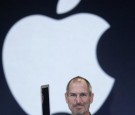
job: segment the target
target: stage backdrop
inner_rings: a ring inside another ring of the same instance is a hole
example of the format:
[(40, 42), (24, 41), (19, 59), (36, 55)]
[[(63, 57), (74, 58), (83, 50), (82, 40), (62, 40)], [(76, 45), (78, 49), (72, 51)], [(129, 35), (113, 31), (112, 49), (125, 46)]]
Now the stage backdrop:
[(88, 0), (17, 0), (1, 0), (0, 5), (0, 49), (1, 53), (0, 76), (0, 115), (41, 115), (41, 93), (40, 86), (43, 85), (49, 84), (50, 88), (50, 110), (52, 115), (62, 115), (71, 114), (65, 101), (64, 94), (66, 90), (66, 83), (72, 78), (78, 75), (82, 76), (88, 79), (92, 85), (94, 94), (94, 101), (89, 109), (93, 115), (135, 115), (135, 89), (134, 91), (135, 83), (135, 5), (129, 0), (116, 0), (118, 1), (96, 0), (92, 1)]

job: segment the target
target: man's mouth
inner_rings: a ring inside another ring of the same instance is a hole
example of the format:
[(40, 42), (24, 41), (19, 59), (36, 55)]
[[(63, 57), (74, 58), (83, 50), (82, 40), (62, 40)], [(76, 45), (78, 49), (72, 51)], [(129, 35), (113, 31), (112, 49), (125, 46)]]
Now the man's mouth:
[(82, 105), (76, 105), (75, 108), (80, 109), (84, 106)]

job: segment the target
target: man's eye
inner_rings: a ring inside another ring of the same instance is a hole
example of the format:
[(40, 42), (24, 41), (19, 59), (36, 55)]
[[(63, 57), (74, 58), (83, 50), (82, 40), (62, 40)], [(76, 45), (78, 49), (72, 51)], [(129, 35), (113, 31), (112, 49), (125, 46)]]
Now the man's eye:
[(81, 93), (80, 96), (83, 97), (88, 95), (84, 93)]
[(70, 94), (71, 97), (76, 97), (76, 94)]

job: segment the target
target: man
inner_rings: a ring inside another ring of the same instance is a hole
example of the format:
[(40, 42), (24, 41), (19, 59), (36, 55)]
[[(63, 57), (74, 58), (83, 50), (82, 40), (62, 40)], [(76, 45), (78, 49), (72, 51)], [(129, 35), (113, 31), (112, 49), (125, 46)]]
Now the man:
[(72, 79), (71, 79), (67, 85), (65, 96), (67, 104), (68, 104), (70, 111), (71, 109), (72, 115), (91, 115), (89, 111), (90, 105), (92, 103), (94, 94), (92, 92), (92, 88), (89, 82), (89, 81), (82, 77), (78, 76), (76, 77)]

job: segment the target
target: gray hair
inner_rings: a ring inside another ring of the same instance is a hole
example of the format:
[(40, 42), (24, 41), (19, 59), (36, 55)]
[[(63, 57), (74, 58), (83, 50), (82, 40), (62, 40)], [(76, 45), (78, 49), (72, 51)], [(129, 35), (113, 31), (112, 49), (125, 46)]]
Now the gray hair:
[(93, 94), (92, 93), (92, 87), (89, 81), (83, 77), (79, 76), (77, 76), (73, 78), (68, 82), (66, 89), (66, 93), (68, 93), (69, 89), (69, 86), (72, 81), (76, 81), (83, 80), (85, 81), (88, 87), (89, 91), (89, 95)]

